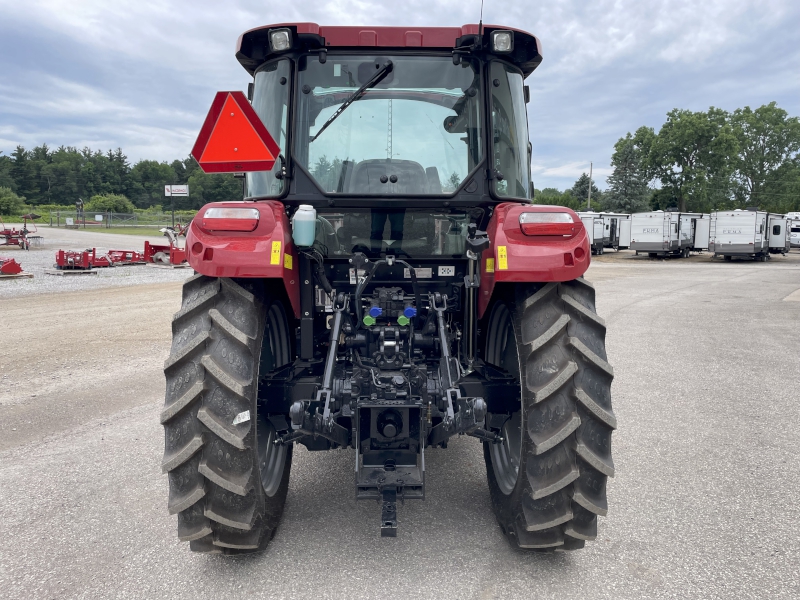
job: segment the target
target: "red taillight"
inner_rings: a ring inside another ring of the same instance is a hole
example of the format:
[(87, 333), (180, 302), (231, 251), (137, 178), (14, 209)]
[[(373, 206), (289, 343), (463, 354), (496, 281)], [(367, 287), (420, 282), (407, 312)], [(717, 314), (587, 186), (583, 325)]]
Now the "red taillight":
[(253, 208), (213, 207), (208, 209), (198, 223), (201, 228), (208, 231), (235, 231), (250, 232), (255, 230), (258, 224), (259, 218), (259, 211)]
[(551, 236), (572, 237), (577, 234), (581, 226), (581, 222), (575, 222), (569, 213), (559, 212), (522, 212), (519, 218), (520, 228), (523, 234), (530, 236)]

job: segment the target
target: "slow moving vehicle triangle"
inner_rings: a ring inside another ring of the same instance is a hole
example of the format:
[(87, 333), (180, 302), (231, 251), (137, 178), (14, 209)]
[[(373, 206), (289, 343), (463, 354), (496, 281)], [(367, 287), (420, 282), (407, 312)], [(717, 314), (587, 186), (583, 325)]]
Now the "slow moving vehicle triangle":
[(279, 153), (280, 149), (244, 96), (241, 92), (218, 92), (192, 151), (192, 155), (205, 173), (256, 171), (271, 170)]

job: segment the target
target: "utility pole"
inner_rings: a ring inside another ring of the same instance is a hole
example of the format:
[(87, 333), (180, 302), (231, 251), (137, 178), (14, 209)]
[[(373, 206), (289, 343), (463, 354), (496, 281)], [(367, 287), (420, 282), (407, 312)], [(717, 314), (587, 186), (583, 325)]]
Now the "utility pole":
[(588, 197), (587, 210), (591, 210), (591, 203), (592, 181), (592, 170), (593, 164), (594, 163), (590, 162), (589, 186), (588, 193)]

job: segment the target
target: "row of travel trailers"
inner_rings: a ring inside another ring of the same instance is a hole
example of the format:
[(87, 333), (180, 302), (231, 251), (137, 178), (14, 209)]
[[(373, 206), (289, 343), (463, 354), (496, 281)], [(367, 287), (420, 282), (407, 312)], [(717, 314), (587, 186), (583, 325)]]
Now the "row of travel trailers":
[(677, 256), (688, 257), (691, 251), (707, 250), (730, 261), (734, 257), (749, 257), (759, 260), (766, 261), (769, 254), (785, 254), (796, 241), (800, 244), (800, 214), (781, 215), (762, 211), (737, 209), (729, 211), (719, 211), (710, 214), (655, 211), (635, 214), (582, 212), (578, 213), (589, 235), (593, 254), (602, 254), (605, 248), (622, 249), (629, 248), (653, 257), (664, 256)]

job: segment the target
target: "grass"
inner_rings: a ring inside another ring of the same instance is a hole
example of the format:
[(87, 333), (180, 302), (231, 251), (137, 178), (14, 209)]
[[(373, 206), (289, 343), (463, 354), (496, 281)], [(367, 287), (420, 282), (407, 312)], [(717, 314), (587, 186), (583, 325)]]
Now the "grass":
[[(152, 238), (161, 238), (165, 235), (156, 227), (115, 227), (109, 228), (93, 226), (87, 226), (85, 230), (82, 226), (78, 229), (70, 228), (69, 231), (83, 231), (97, 233), (106, 233), (142, 236)], [(52, 228), (47, 225), (39, 224), (40, 228), (49, 230), (64, 229), (64, 227), (58, 228), (54, 226)], [(164, 238), (166, 243), (166, 238)]]
[(150, 237), (164, 237), (164, 235), (158, 228), (150, 227), (128, 227), (94, 228), (87, 227), (86, 231), (93, 231), (105, 233), (110, 233), (128, 235), (134, 235)]

